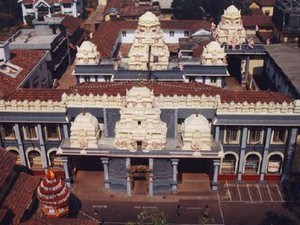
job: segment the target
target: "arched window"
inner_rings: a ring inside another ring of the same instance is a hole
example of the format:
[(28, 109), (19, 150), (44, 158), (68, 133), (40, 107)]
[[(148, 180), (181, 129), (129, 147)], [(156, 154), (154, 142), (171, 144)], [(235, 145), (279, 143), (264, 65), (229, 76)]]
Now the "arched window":
[(260, 157), (256, 154), (248, 154), (250, 155), (246, 156), (244, 168), (244, 173), (247, 174), (257, 174), (259, 172), (260, 162)]
[(54, 150), (55, 151), (51, 151), (49, 155), (49, 159), (50, 161), (49, 166), (50, 166), (54, 169), (61, 169), (63, 166), (62, 162), (61, 157), (60, 157), (56, 155), (56, 151)]
[(6, 148), (6, 150), (12, 153), (18, 157), (16, 163), (16, 164), (21, 165), (22, 165), (22, 162), (19, 154), (18, 149), (14, 148)]
[(234, 154), (230, 153), (228, 155), (227, 153), (222, 161), (221, 172), (227, 174), (235, 174), (236, 172), (236, 168), (237, 158)]
[(281, 172), (282, 164), (283, 160), (283, 156), (280, 154), (275, 154), (277, 153), (273, 154), (271, 153), (269, 156), (269, 158), (267, 166), (267, 173), (273, 174), (277, 174)]
[(29, 168), (34, 169), (40, 169), (44, 166), (42, 166), (42, 161), (40, 152), (36, 150), (32, 150), (28, 152), (27, 156), (28, 158)]

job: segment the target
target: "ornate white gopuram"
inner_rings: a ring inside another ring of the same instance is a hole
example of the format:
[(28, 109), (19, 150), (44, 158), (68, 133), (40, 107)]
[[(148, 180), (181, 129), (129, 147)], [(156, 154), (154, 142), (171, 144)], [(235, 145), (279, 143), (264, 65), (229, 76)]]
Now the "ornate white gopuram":
[(201, 59), (202, 65), (227, 65), (226, 54), (224, 49), (219, 42), (215, 41), (212, 41), (206, 45), (203, 49), (203, 54), (202, 52)]
[(96, 45), (89, 41), (84, 41), (81, 45), (80, 47), (77, 47), (77, 51), (75, 64), (77, 65), (82, 64), (95, 65), (99, 64), (100, 60), (100, 56), (101, 57)]
[(120, 111), (121, 116), (120, 121), (116, 122), (115, 133), (115, 144), (118, 149), (128, 149), (132, 151), (140, 150), (144, 151), (155, 150), (160, 150), (165, 148), (166, 140), (167, 128), (166, 124), (160, 120), (160, 109), (156, 107), (154, 95), (153, 91), (151, 91), (146, 87), (133, 87), (128, 91), (122, 107)]
[(225, 11), (224, 9), (224, 13), (221, 17), (221, 20), (217, 27), (213, 32), (213, 35), (216, 40), (220, 43), (225, 43), (231, 46), (235, 49), (237, 45), (238, 46), (245, 42), (246, 34), (243, 25), (241, 17), (241, 11), (237, 9), (234, 5), (230, 5)]
[(164, 43), (163, 33), (160, 27), (160, 23), (157, 17), (151, 12), (147, 12), (139, 18), (138, 27), (135, 32), (133, 45), (131, 47), (129, 54), (129, 69), (136, 70), (147, 70), (149, 65), (150, 70), (162, 70), (167, 69), (169, 62), (169, 55), (170, 55), (168, 46)]
[(205, 150), (211, 150), (212, 137), (211, 133), (211, 129), (210, 125), (208, 121), (203, 115), (199, 114), (192, 114), (192, 115), (185, 119), (185, 120), (182, 126), (182, 139), (183, 143), (182, 150), (192, 150), (196, 151)]
[(97, 148), (97, 144), (99, 139), (99, 126), (97, 118), (93, 116), (89, 113), (85, 113), (83, 112), (76, 117), (74, 121), (71, 125), (70, 146), (71, 147), (84, 149), (89, 148)]

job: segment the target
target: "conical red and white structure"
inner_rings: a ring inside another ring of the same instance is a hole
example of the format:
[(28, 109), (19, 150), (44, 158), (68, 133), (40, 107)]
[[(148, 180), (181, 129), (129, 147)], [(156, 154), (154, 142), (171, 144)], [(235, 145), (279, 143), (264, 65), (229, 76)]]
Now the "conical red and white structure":
[(56, 176), (54, 172), (50, 169), (49, 168), (46, 172), (45, 178), (43, 179), (38, 187), (37, 192), (37, 196), (39, 200), (42, 204), (42, 210), (45, 216), (49, 218), (57, 218), (62, 217), (68, 214), (69, 210), (68, 203), (68, 198), (70, 194), (69, 189), (65, 182), (60, 178)]

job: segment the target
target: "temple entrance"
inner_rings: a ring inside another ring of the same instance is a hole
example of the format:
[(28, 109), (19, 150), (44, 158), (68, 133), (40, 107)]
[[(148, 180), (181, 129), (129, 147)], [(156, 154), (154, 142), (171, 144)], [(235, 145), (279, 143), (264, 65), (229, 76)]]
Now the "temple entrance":
[(76, 156), (71, 158), (73, 164), (73, 168), (76, 170), (87, 171), (103, 171), (103, 166), (100, 157), (92, 156)]
[(209, 191), (211, 190), (210, 185), (210, 177), (212, 174), (213, 165), (213, 161), (210, 159), (181, 159), (179, 160), (178, 169), (178, 186), (179, 192), (194, 192)]
[(147, 158), (131, 158), (131, 164), (129, 168), (129, 176), (131, 180), (131, 186), (133, 195), (147, 195), (148, 193), (148, 188), (149, 168), (149, 159)]

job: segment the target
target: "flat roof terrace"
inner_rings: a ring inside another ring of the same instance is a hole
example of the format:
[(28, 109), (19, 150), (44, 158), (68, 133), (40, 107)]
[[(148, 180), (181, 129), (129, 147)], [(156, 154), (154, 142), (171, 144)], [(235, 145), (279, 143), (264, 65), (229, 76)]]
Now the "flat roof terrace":
[(37, 35), (35, 29), (22, 29), (13, 36), (10, 40), (10, 49), (51, 49), (51, 43), (60, 35), (60, 31), (56, 34), (50, 35)]
[(300, 78), (299, 73), (300, 69), (300, 65), (299, 61), (300, 57), (300, 48), (296, 45), (298, 44), (275, 44), (271, 45), (266, 45), (265, 48), (269, 54), (272, 59), (273, 57), (273, 59), (283, 72), (297, 89), (298, 90), (300, 90)]

